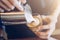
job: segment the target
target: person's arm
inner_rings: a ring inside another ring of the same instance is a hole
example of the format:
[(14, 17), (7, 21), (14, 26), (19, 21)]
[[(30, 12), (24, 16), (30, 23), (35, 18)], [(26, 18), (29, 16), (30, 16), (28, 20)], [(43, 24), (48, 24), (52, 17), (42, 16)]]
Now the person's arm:
[[(42, 39), (47, 38), (49, 38), (52, 34), (55, 29), (57, 21), (57, 19), (60, 13), (60, 1), (58, 0), (57, 2), (57, 6), (53, 13), (51, 15), (45, 16), (43, 14), (42, 18), (45, 22), (49, 22), (50, 23), (39, 27), (40, 29), (42, 26), (42, 29), (50, 29), (48, 31), (44, 32), (37, 33), (40, 34), (40, 38), (44, 38)], [(46, 21), (46, 19), (47, 19), (47, 20)], [(39, 36), (39, 35), (38, 34), (38, 36)]]

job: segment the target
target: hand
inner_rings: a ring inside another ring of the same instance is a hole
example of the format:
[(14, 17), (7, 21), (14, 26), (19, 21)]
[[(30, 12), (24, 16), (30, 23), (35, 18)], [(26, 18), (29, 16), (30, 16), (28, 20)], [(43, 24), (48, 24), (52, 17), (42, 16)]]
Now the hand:
[[(51, 16), (45, 16), (41, 18), (46, 22), (42, 22), (47, 24), (43, 24), (41, 27), (41, 25), (37, 27), (39, 28), (35, 29), (38, 30), (34, 33), (36, 33), (36, 35), (43, 39), (48, 39), (52, 34), (55, 29), (56, 19), (52, 19), (54, 18)], [(49, 23), (46, 23), (47, 22)]]
[[(26, 3), (26, 0), (0, 0), (0, 12), (4, 12), (4, 9), (8, 11), (14, 10), (15, 6), (18, 10), (23, 11), (23, 7), (22, 7), (21, 3), (24, 4)], [(1, 7), (2, 7), (2, 8), (1, 9)]]

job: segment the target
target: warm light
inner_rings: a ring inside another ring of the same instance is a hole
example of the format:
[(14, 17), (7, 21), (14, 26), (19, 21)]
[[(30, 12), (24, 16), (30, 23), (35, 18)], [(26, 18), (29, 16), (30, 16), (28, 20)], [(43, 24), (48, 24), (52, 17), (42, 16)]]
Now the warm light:
[(54, 14), (54, 17), (57, 18), (60, 13), (60, 0), (57, 1), (57, 6), (53, 14)]

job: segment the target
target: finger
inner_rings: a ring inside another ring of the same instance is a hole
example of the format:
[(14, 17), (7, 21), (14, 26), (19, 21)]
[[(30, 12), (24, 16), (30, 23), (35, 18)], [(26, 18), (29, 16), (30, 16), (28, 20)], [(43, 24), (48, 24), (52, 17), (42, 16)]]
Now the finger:
[(18, 0), (21, 1), (24, 5), (26, 2), (26, 0)]
[(0, 1), (0, 6), (6, 10), (9, 11), (11, 10), (7, 7)]
[(37, 36), (43, 39), (44, 39), (48, 38), (48, 32), (36, 32)]
[(4, 2), (12, 11), (14, 8), (14, 6), (7, 0), (2, 0), (2, 2)]
[(43, 25), (42, 29), (50, 29), (50, 25)]
[(44, 39), (48, 38), (48, 32), (37, 32), (37, 36), (39, 36), (39, 37)]
[(38, 26), (38, 31), (41, 32), (45, 32), (49, 30), (50, 30), (50, 29), (49, 25), (41, 25), (43, 26)]
[(23, 6), (21, 4), (21, 0), (20, 2), (17, 0), (9, 0), (18, 10), (23, 11)]
[(45, 32), (40, 32), (40, 38), (46, 39), (47, 37), (48, 39), (49, 31)]
[(41, 36), (45, 36), (48, 35), (49, 31), (50, 31), (50, 27), (48, 25), (44, 25), (41, 27), (42, 26), (38, 27), (38, 31)]
[(43, 36), (48, 36), (48, 31), (46, 32), (40, 32), (40, 35)]
[(1, 8), (0, 7), (0, 12), (4, 12), (5, 11)]

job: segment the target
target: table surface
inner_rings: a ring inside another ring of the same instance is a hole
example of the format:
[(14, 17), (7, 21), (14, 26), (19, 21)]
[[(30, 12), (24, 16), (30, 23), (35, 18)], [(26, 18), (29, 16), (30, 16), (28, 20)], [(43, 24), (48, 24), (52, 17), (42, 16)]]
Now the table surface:
[[(8, 39), (11, 40), (46, 40), (48, 39), (41, 39), (37, 37), (33, 37), (35, 38), (29, 38), (17, 39)], [(60, 39), (56, 39), (52, 37), (51, 36), (48, 40), (58, 40)]]
[(43, 40), (45, 39), (41, 39), (37, 37), (33, 38), (29, 38), (17, 39), (8, 39), (11, 40)]

